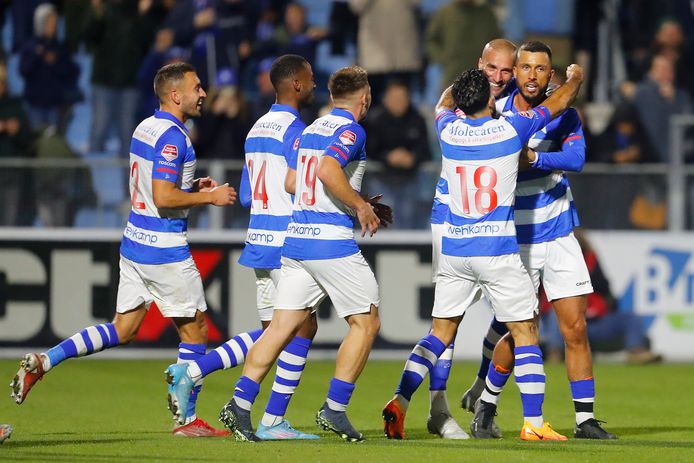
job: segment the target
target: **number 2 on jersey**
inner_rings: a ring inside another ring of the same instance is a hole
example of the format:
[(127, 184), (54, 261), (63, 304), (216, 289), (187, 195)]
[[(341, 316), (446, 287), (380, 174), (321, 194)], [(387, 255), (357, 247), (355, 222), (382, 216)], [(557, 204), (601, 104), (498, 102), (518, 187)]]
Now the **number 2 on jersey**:
[[(263, 160), (260, 170), (253, 189), (253, 194), (252, 199), (262, 201), (262, 208), (267, 210), (268, 206), (268, 196), (267, 194), (265, 178), (267, 161)], [(248, 163), (249, 175), (252, 180), (253, 178), (253, 160), (249, 160)]]
[[(476, 210), (481, 214), (485, 214), (496, 208), (498, 201), (497, 193), (494, 189), (497, 183), (497, 174), (495, 169), (488, 166), (481, 166), (474, 171), (473, 178), (474, 185), (477, 189), (474, 196), (475, 206)], [(462, 209), (465, 214), (470, 214), (470, 201), (468, 196), (467, 179), (467, 170), (465, 166), (456, 166), (456, 172), (460, 177), (462, 204)], [(486, 185), (482, 183), (483, 174), (488, 174)], [(484, 202), (485, 194), (488, 198), (488, 203), (485, 207)]]
[(310, 156), (307, 163), (307, 156), (301, 155), (301, 161), (303, 168), (304, 177), (303, 180), (303, 186), (306, 190), (301, 193), (300, 202), (306, 205), (310, 206), (314, 205), (316, 201), (315, 194), (316, 180), (317, 172), (318, 156)]
[(131, 195), (131, 204), (134, 209), (141, 210), (146, 208), (145, 203), (141, 201), (138, 201), (138, 193), (140, 193), (139, 188), (139, 166), (137, 162), (133, 162), (130, 175), (134, 178), (134, 182), (133, 189)]

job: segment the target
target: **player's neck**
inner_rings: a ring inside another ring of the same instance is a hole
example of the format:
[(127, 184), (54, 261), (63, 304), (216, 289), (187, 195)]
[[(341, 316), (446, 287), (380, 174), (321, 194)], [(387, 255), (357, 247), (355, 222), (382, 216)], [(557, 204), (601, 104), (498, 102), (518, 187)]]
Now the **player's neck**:
[(160, 105), (160, 109), (159, 110), (163, 112), (166, 112), (172, 115), (182, 123), (186, 122), (187, 118), (183, 112), (179, 109), (175, 107), (172, 108), (166, 105)]
[(334, 107), (337, 109), (340, 109), (348, 112), (353, 116), (354, 120), (358, 122), (360, 120), (361, 112), (361, 106), (349, 105), (345, 104), (335, 103)]
[(475, 113), (471, 115), (466, 115), (467, 118), (472, 119), (477, 119), (485, 117), (491, 117), (491, 110), (487, 107), (484, 108), (484, 109)]
[(513, 103), (515, 108), (519, 111), (527, 111), (541, 104), (544, 98), (531, 102), (527, 101), (520, 93), (517, 93), (514, 98), (514, 102)]
[(296, 99), (284, 97), (278, 95), (276, 98), (275, 104), (283, 105), (291, 107), (297, 111), (299, 111), (299, 103)]

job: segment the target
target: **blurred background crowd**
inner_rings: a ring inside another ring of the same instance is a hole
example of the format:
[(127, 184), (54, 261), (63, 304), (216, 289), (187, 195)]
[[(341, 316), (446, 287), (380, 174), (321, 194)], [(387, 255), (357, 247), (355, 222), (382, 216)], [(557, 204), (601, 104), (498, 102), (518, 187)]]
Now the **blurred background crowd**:
[[(285, 53), (301, 54), (312, 63), (318, 87), (315, 104), (301, 113), (307, 124), (328, 107), (327, 78), (335, 69), (355, 62), (368, 69), (375, 103), (366, 120), (369, 166), (365, 189), (394, 205), (397, 229), (428, 229), (431, 202), (440, 167), (440, 156), (433, 132), (433, 106), (442, 88), (464, 69), (475, 67), (485, 42), (502, 36), (519, 44), (531, 38), (551, 45), (558, 77), (572, 61), (586, 66), (589, 75), (577, 106), (583, 118), (588, 150), (585, 172), (571, 176), (572, 190), (583, 225), (595, 229), (691, 229), (694, 225), (694, 148), (688, 124), (673, 132), (671, 116), (691, 114), (694, 85), (694, 2), (687, 0), (79, 0), (0, 0), (2, 47), (0, 65), (0, 226), (71, 227), (121, 227), (130, 205), (127, 190), (127, 155), (133, 128), (159, 106), (151, 87), (155, 72), (162, 64), (182, 60), (194, 63), (208, 93), (202, 118), (189, 122), (201, 172), (238, 186), (246, 132), (275, 100), (268, 74), (273, 58)], [(215, 229), (245, 228), (248, 215), (236, 205), (224, 211), (200, 210), (193, 217), (193, 227)]]

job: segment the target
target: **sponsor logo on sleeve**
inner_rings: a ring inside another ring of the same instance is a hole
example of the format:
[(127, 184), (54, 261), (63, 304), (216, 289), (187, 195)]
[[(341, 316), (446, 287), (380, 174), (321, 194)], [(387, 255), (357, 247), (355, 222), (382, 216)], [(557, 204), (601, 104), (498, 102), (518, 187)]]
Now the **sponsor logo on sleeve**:
[(297, 137), (294, 143), (293, 148), (294, 150), (298, 149), (300, 140), (300, 137)]
[(535, 118), (535, 114), (534, 110), (529, 110), (527, 111), (522, 111), (518, 112), (518, 115), (531, 119)]
[(177, 158), (178, 156), (178, 151), (177, 146), (170, 144), (166, 144), (163, 148), (161, 152), (162, 155), (166, 160), (170, 162)]
[(349, 130), (346, 130), (339, 136), (339, 140), (345, 145), (353, 145), (356, 141), (357, 137), (355, 133)]

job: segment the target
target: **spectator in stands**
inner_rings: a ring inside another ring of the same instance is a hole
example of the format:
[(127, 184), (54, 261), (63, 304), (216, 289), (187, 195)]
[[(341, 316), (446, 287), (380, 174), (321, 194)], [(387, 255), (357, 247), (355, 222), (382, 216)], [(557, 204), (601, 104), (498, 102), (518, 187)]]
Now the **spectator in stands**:
[(214, 84), (217, 69), (230, 68), (237, 74), (243, 62), (250, 56), (255, 22), (255, 5), (253, 0), (179, 0), (164, 24), (175, 31), (175, 45), (191, 48), (190, 62), (195, 66), (204, 88)]
[(275, 57), (269, 57), (264, 59), (258, 64), (256, 78), (256, 85), (257, 91), (256, 95), (249, 104), (250, 111), (252, 120), (257, 120), (263, 115), (267, 113), (271, 105), (275, 103), (276, 96), (274, 88), (270, 80), (270, 70)]
[(216, 81), (216, 86), (209, 91), (202, 116), (197, 120), (193, 137), (196, 151), (200, 159), (245, 159), (244, 145), (246, 136), (252, 125), (252, 120), (247, 106), (238, 86), (237, 77), (231, 69), (226, 68), (219, 71)]
[(184, 61), (188, 60), (188, 53), (186, 49), (179, 47), (173, 46), (174, 38), (174, 30), (167, 28), (163, 28), (157, 32), (156, 38), (153, 46), (149, 53), (146, 55), (138, 72), (139, 103), (137, 120), (142, 120), (152, 115), (155, 110), (159, 109), (159, 99), (153, 89), (152, 83), (157, 72), (162, 66), (175, 62)]
[[(623, 340), (624, 349), (628, 351), (627, 362), (639, 364), (658, 362), (662, 360), (661, 356), (650, 351), (646, 335), (646, 330), (640, 317), (632, 312), (622, 312), (617, 310), (617, 303), (611, 292), (609, 283), (600, 266), (597, 255), (584, 235), (576, 231), (576, 236), (580, 245), (587, 265), (594, 290), (593, 294), (589, 294), (586, 315), (588, 336), (592, 347), (613, 343), (616, 340)], [(542, 331), (548, 358), (559, 360), (564, 346), (555, 314), (543, 293), (541, 304), (543, 314), (541, 321)]]
[(371, 159), (383, 162), (383, 171), (375, 173), (369, 182), (370, 193), (383, 195), (383, 202), (391, 204), (396, 213), (393, 227), (408, 229), (417, 227), (417, 198), (416, 183), (419, 163), (431, 160), (427, 131), (427, 124), (423, 117), (411, 103), (408, 85), (400, 81), (393, 81), (387, 85), (381, 106), (371, 111), (364, 124), (366, 131), (373, 135), (367, 138), (367, 151)]
[(474, 0), (453, 0), (436, 11), (429, 22), (426, 35), (426, 49), (431, 62), (441, 65), (443, 69), (441, 89), (448, 87), (462, 70), (476, 67), (479, 56), (479, 46), (501, 36), (496, 17), (492, 9), (486, 2), (480, 3)]
[(80, 70), (74, 62), (66, 46), (57, 39), (58, 12), (51, 3), (43, 3), (34, 11), (34, 37), (25, 44), (21, 51), (19, 68), (24, 80), (24, 98), (27, 105), (28, 114), (33, 130), (39, 130), (47, 126), (55, 126), (60, 134), (64, 134), (68, 124), (72, 105), (83, 98), (77, 84)]
[(388, 80), (395, 78), (407, 83), (412, 90), (412, 85), (422, 66), (422, 62), (418, 22), (418, 7), (422, 0), (349, 0), (349, 5), (352, 11), (359, 16), (358, 35), (358, 64), (369, 72), (369, 81), (374, 101), (381, 101)]
[[(4, 65), (0, 65), (0, 158), (23, 158), (30, 157), (30, 149), (32, 141), (32, 134), (28, 120), (20, 99), (7, 95), (7, 70)], [(21, 175), (19, 169), (3, 168), (0, 172), (0, 226), (13, 226), (18, 225), (18, 219), (19, 209), (27, 207), (26, 200), (21, 194), (26, 176)]]
[(596, 139), (591, 151), (592, 155), (590, 161), (619, 164), (629, 164), (655, 162), (653, 149), (640, 123), (634, 107), (628, 101), (623, 101), (616, 108), (606, 128)]
[(318, 27), (311, 27), (306, 22), (306, 13), (304, 7), (298, 3), (291, 3), (286, 7), (283, 25), (278, 28), (275, 35), (275, 39), (278, 55), (289, 54), (295, 54), (303, 57), (310, 63), (315, 63), (316, 50), (317, 44), (329, 34), (324, 28)]
[(670, 116), (691, 112), (692, 108), (690, 97), (687, 91), (676, 85), (675, 78), (675, 66), (672, 59), (664, 55), (657, 55), (653, 57), (647, 78), (638, 84), (634, 97), (634, 103), (639, 119), (647, 134), (650, 144), (654, 147), (657, 161), (666, 163), (669, 159), (669, 128)]
[(686, 43), (682, 27), (676, 19), (667, 17), (661, 21), (656, 34), (652, 48), (654, 55), (663, 55), (669, 58), (675, 65), (675, 79), (676, 85), (687, 90), (690, 96), (694, 93), (694, 76), (691, 71), (694, 67), (694, 58), (692, 55), (693, 51)]
[(117, 131), (119, 142), (119, 153), (127, 155), (130, 145), (130, 140), (136, 124), (136, 115), (139, 95), (137, 87), (137, 73), (153, 39), (158, 26), (155, 15), (150, 14), (152, 0), (92, 0), (90, 10), (84, 26), (84, 37), (93, 54), (92, 75), (92, 120), (89, 147), (90, 152), (105, 152), (106, 143), (112, 129)]

